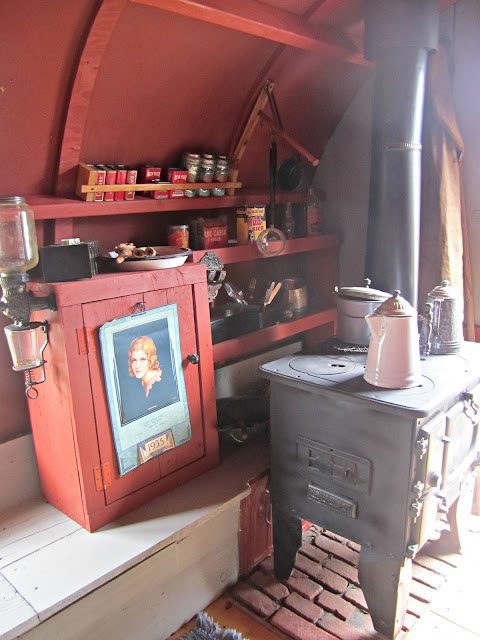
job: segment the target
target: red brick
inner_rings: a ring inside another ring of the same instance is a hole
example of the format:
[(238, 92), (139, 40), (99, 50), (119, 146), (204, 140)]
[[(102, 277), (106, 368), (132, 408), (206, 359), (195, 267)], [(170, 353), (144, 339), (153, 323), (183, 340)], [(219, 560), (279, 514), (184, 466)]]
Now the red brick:
[(260, 591), (256, 589), (252, 586), (242, 582), (237, 584), (230, 593), (231, 596), (254, 611), (260, 616), (264, 618), (270, 617), (274, 612), (278, 610), (278, 605)]
[(360, 585), (358, 574), (358, 569), (349, 564), (335, 558), (332, 558), (325, 562), (324, 567), (343, 577), (350, 582), (358, 586)]
[(420, 583), (415, 580), (412, 580), (410, 588), (410, 595), (424, 602), (431, 603), (435, 592), (432, 588)]
[(291, 576), (285, 583), (291, 590), (295, 591), (307, 599), (312, 600), (322, 592), (323, 588), (321, 585), (311, 580), (304, 574), (296, 569), (293, 569)]
[(262, 561), (259, 565), (260, 568), (266, 573), (273, 574), (274, 572), (274, 559), (273, 554)]
[(359, 554), (345, 545), (322, 535), (316, 537), (314, 544), (328, 553), (333, 555), (341, 559), (354, 566), (358, 566), (358, 562)]
[(414, 581), (415, 580), (434, 589), (440, 588), (445, 582), (445, 578), (437, 573), (419, 565), (414, 563), (412, 569)]
[(418, 619), (413, 615), (408, 613), (406, 613), (404, 622), (403, 627), (402, 627), (404, 631), (409, 631), (411, 630)]
[(357, 607), (367, 612), (368, 612), (368, 607), (362, 590), (356, 587), (352, 587), (345, 592), (343, 597), (349, 602), (350, 602)]
[(415, 558), (414, 563), (426, 568), (439, 574), (446, 577), (450, 575), (454, 571), (454, 567), (436, 558), (431, 557), (422, 553), (423, 554), (418, 554)]
[(355, 611), (355, 606), (349, 602), (348, 602), (339, 596), (332, 593), (326, 590), (324, 590), (315, 601), (327, 611), (335, 614), (343, 620), (347, 620)]
[(334, 636), (300, 617), (286, 608), (282, 608), (271, 618), (270, 623), (277, 628), (295, 640), (337, 640)]
[(312, 544), (303, 543), (299, 551), (304, 555), (311, 559), (319, 563), (323, 563), (329, 557), (327, 553)]
[(304, 598), (297, 593), (293, 592), (287, 597), (283, 604), (290, 609), (299, 615), (312, 623), (316, 623), (317, 621), (323, 613), (322, 608), (310, 601)]
[(322, 533), (327, 537), (339, 542), (345, 545), (350, 541), (347, 538), (343, 537), (336, 533), (328, 530), (324, 529)]
[[(372, 640), (377, 637), (376, 633), (373, 626), (373, 623), (369, 614), (360, 610), (361, 609), (356, 609), (354, 613), (350, 616), (348, 620), (348, 624), (364, 634), (369, 638), (372, 636)], [(394, 639), (398, 640), (398, 638)]]
[(348, 588), (348, 582), (340, 576), (312, 561), (301, 554), (298, 554), (295, 563), (295, 567), (312, 578), (317, 582), (331, 591), (338, 593), (342, 593)]
[(407, 611), (418, 618), (420, 618), (429, 606), (428, 603), (423, 602), (412, 597), (409, 597), (407, 603)]
[(342, 640), (360, 640), (366, 637), (364, 632), (361, 631), (338, 619), (333, 614), (325, 614), (318, 623), (318, 626)]
[(285, 585), (280, 582), (271, 574), (266, 574), (261, 571), (256, 571), (249, 579), (253, 584), (271, 598), (276, 601), (282, 600), (289, 595), (289, 591)]

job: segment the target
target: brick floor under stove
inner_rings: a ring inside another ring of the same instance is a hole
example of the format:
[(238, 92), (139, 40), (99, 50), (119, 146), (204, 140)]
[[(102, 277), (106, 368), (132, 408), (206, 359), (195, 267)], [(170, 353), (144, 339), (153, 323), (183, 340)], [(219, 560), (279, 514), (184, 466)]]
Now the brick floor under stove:
[[(273, 556), (268, 557), (248, 576), (236, 584), (228, 594), (234, 600), (271, 628), (280, 631), (288, 637), (297, 640), (358, 640), (362, 638), (380, 638), (373, 628), (358, 577), (359, 545), (314, 525), (303, 534), (302, 545), (296, 557), (295, 567), (288, 581), (278, 582), (273, 573)], [(429, 555), (428, 543), (413, 561), (413, 578), (403, 631), (397, 636), (398, 640), (405, 637), (432, 602), (435, 594), (446, 582), (448, 577), (457, 566), (461, 555), (454, 554)]]

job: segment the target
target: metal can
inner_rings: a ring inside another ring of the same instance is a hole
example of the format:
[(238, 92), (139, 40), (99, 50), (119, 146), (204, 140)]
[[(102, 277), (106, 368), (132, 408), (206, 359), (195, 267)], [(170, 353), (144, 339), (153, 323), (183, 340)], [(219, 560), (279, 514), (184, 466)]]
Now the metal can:
[(255, 242), (256, 239), (261, 232), (266, 229), (266, 223), (265, 206), (247, 206), (237, 209), (237, 245), (244, 245)]
[(174, 246), (182, 248), (188, 248), (189, 244), (189, 229), (188, 225), (169, 225), (167, 228), (167, 242), (169, 246)]

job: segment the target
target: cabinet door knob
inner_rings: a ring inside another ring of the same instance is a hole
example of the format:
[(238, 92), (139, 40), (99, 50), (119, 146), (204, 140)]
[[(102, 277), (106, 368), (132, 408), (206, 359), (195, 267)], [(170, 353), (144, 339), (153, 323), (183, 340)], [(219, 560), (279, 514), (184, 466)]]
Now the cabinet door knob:
[(199, 355), (197, 354), (191, 354), (187, 356), (187, 360), (191, 363), (197, 365), (199, 362)]

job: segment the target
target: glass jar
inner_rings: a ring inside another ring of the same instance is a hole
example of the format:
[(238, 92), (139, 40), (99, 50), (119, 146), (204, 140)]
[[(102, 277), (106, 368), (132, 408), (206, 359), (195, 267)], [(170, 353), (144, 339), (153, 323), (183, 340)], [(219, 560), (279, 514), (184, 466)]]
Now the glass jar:
[[(228, 178), (229, 166), (229, 159), (225, 156), (217, 156), (215, 170), (214, 178), (214, 182), (227, 182)], [(221, 196), (225, 195), (225, 188), (212, 188), (213, 195), (217, 196)]]
[[(213, 182), (215, 171), (215, 161), (214, 157), (210, 154), (204, 154), (202, 157), (202, 161), (200, 167), (198, 179), (198, 182), (203, 183), (208, 183)], [(210, 196), (211, 190), (209, 189), (201, 188), (197, 191), (199, 196)]]
[(23, 197), (15, 196), (0, 198), (0, 275), (7, 275), (12, 273), (25, 272), (36, 266), (39, 259), (33, 210), (27, 205)]

